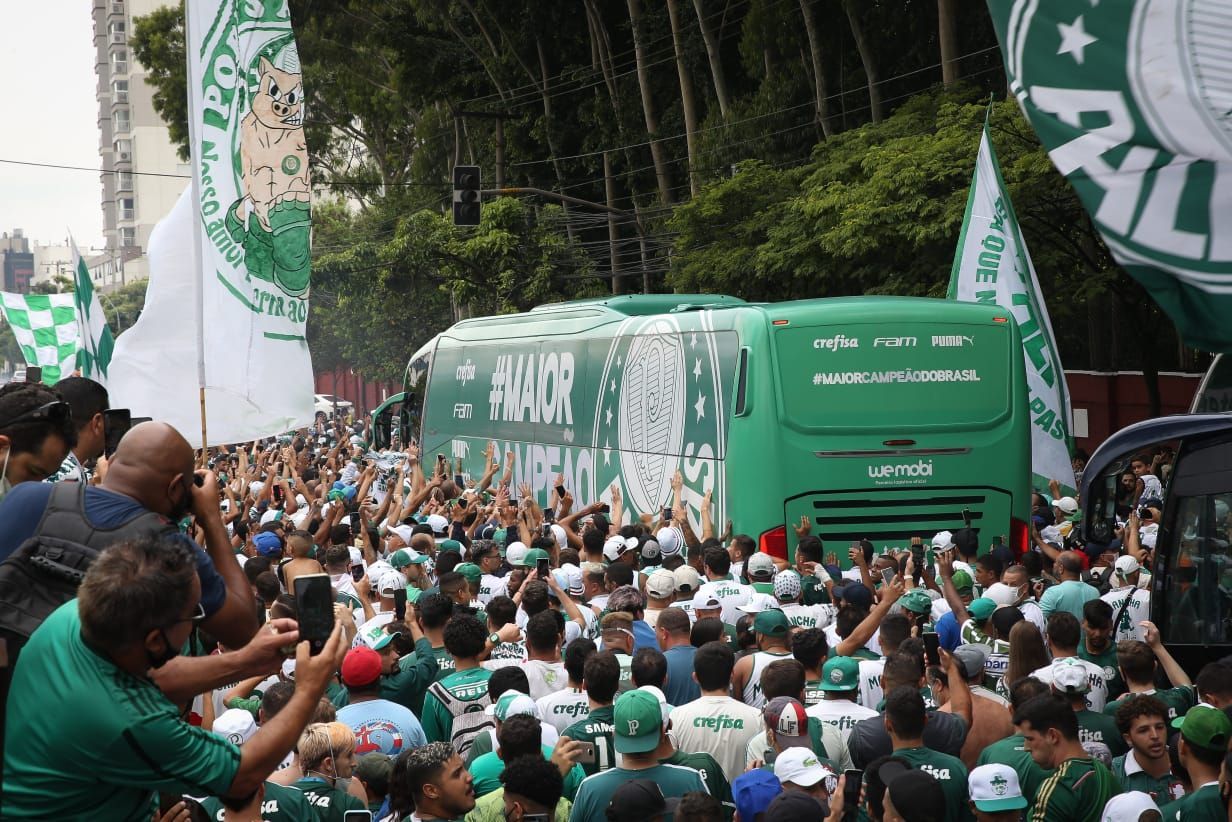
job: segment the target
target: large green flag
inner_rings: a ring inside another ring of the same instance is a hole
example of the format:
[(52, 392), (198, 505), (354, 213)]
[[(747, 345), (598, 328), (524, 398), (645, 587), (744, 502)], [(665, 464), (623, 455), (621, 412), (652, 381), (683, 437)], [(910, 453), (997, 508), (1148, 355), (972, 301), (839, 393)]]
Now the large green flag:
[(80, 350), (78, 356), (78, 368), (83, 376), (105, 384), (114, 344), (112, 332), (107, 324), (85, 262), (74, 241), (72, 245), (75, 283), (74, 295), (79, 329)]
[(73, 294), (66, 293), (48, 294), (24, 294), (0, 292), (0, 307), (23, 353), (27, 366), (37, 366), (42, 368), (41, 382), (51, 386), (75, 370), (79, 343), (77, 320)]
[(1225, 0), (988, 0), (1011, 88), (1058, 169), (1069, 179), (1116, 259), (1145, 286), (1174, 321), (1187, 343), (1210, 351), (1232, 352), (1232, 201), (1232, 8)]
[(999, 305), (1013, 315), (1021, 332), (1029, 393), (1029, 412), (1032, 423), (1032, 470), (1034, 487), (1048, 489), (1050, 479), (1059, 481), (1066, 493), (1074, 493), (1075, 482), (1070, 457), (1070, 415), (1067, 387), (1047, 309), (1004, 182), (985, 121), (960, 237), (954, 260), (948, 294), (950, 299)]

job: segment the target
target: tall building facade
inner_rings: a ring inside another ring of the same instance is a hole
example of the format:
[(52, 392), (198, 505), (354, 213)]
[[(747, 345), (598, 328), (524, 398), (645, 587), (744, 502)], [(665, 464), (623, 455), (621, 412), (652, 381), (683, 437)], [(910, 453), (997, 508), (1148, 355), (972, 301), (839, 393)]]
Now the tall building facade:
[(107, 254), (120, 265), (99, 267), (95, 276), (104, 289), (149, 276), (145, 253), (155, 224), (167, 214), (188, 183), (189, 166), (180, 160), (170, 140), (168, 130), (152, 105), (153, 88), (145, 82), (146, 70), (135, 60), (129, 42), (135, 19), (169, 3), (165, 0), (93, 0), (100, 145), (102, 206)]

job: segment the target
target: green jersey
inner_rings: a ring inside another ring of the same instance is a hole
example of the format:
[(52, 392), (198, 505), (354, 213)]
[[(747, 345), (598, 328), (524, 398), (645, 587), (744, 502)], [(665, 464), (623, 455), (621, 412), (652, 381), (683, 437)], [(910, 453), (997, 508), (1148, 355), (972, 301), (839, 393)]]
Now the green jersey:
[(989, 764), (1001, 764), (1012, 768), (1018, 776), (1023, 795), (1027, 797), (1034, 796), (1042, 784), (1053, 772), (1039, 766), (1025, 749), (1025, 740), (1021, 734), (1016, 734), (991, 744), (982, 751), (977, 761), (977, 767)]
[(1126, 693), (1126, 687), (1119, 670), (1115, 643), (1111, 643), (1103, 652), (1097, 654), (1090, 651), (1086, 648), (1085, 636), (1080, 643), (1077, 651), (1078, 657), (1099, 666), (1103, 669), (1104, 677), (1107, 689), (1107, 696), (1110, 701)]
[(924, 747), (896, 749), (892, 756), (905, 760), (914, 768), (928, 773), (938, 780), (946, 798), (946, 822), (968, 822), (973, 819), (968, 802), (968, 770), (958, 758)]
[(688, 753), (677, 749), (672, 755), (662, 760), (661, 763), (686, 767), (698, 772), (709, 793), (719, 799), (723, 805), (724, 819), (729, 820), (734, 816), (735, 807), (730, 786), (718, 762), (710, 754), (702, 752)]
[(561, 736), (568, 736), (571, 740), (592, 744), (595, 752), (594, 762), (580, 764), (588, 777), (612, 768), (615, 763), (615, 755), (613, 743), (614, 731), (614, 709), (612, 705), (592, 708), (587, 717), (567, 727)]
[(1218, 783), (1214, 782), (1201, 786), (1198, 790), (1179, 799), (1167, 806), (1163, 818), (1170, 820), (1183, 820), (1183, 822), (1206, 822), (1214, 820), (1226, 822), (1227, 812), (1220, 796)]
[(1074, 757), (1066, 760), (1044, 781), (1031, 806), (1029, 822), (1055, 822), (1060, 819), (1069, 822), (1097, 822), (1109, 798), (1121, 792), (1121, 788), (1116, 779), (1104, 765), (1089, 757)]
[(1104, 713), (1098, 713), (1085, 709), (1076, 713), (1079, 725), (1079, 740), (1084, 743), (1089, 742), (1101, 742), (1107, 746), (1114, 757), (1127, 753), (1128, 748), (1121, 735), (1113, 718)]
[(320, 778), (310, 777), (295, 782), (292, 787), (302, 791), (308, 803), (315, 810), (317, 822), (343, 822), (346, 811), (352, 810), (363, 811), (367, 810), (364, 802), (341, 789), (329, 786), (329, 783)]
[[(1196, 691), (1192, 686), (1178, 687), (1139, 692), (1144, 695), (1150, 695), (1159, 699), (1168, 706), (1169, 714), (1168, 719), (1172, 720), (1184, 715), (1190, 708), (1197, 704)], [(1134, 694), (1128, 694), (1124, 697), (1105, 706), (1103, 713), (1115, 717), (1116, 709)]]
[[(491, 751), (476, 758), (468, 769), (472, 775), (475, 794), (477, 798), (499, 789), (502, 785), (501, 778), (505, 764), (495, 751)], [(572, 801), (585, 775), (580, 765), (575, 764), (568, 774), (564, 777), (563, 796)], [(540, 745), (545, 761), (551, 761), (552, 749), (545, 745)]]
[[(473, 810), (465, 816), (464, 822), (506, 822), (504, 807), (504, 788), (502, 787), (478, 799)], [(562, 797), (558, 802), (554, 812), (553, 822), (569, 822), (571, 803), (566, 799)]]
[(1169, 769), (1164, 774), (1157, 778), (1145, 772), (1137, 760), (1132, 750), (1124, 755), (1114, 758), (1111, 770), (1125, 791), (1139, 791), (1149, 794), (1160, 809), (1185, 795), (1184, 786)]
[[(312, 820), (317, 818), (305, 793), (299, 790), (266, 781), (264, 785), (264, 794), (260, 809), (260, 818), (265, 822), (299, 822), (303, 820)], [(210, 819), (223, 820), (225, 815), (225, 809), (220, 799), (211, 796), (200, 803)]]
[(606, 811), (612, 795), (622, 785), (633, 779), (650, 780), (657, 784), (665, 798), (675, 798), (694, 791), (707, 792), (707, 788), (699, 773), (691, 768), (662, 763), (643, 770), (630, 770), (623, 768), (615, 768), (587, 777), (578, 790), (570, 816), (571, 822), (590, 822), (606, 818)]
[[(438, 682), (454, 699), (464, 702), (479, 700), (487, 696), (487, 684), (492, 672), (480, 667), (454, 672)], [(425, 696), (421, 722), (428, 742), (441, 741), (450, 741), (452, 736), (453, 716), (435, 695), (430, 692)]]
[(831, 600), (824, 584), (817, 580), (815, 576), (801, 574), (801, 585), (803, 597), (803, 605), (829, 604)]
[[(240, 764), (240, 751), (232, 742), (181, 720), (179, 710), (150, 680), (127, 673), (84, 642), (75, 598), (55, 610), (31, 636), (13, 673), (9, 694), (3, 765), (3, 815), (5, 819), (150, 819), (157, 807), (158, 794), (226, 795)], [(72, 717), (72, 728), (66, 728), (56, 717)]]
[(398, 667), (394, 673), (382, 677), (380, 693), (381, 697), (402, 705), (412, 711), (417, 717), (421, 715), (424, 698), (427, 689), (433, 681), (440, 678), (441, 665), (447, 664), (449, 673), (455, 670), (454, 660), (445, 651), (443, 660), (427, 639), (422, 637), (416, 642), (414, 652), (399, 660)]

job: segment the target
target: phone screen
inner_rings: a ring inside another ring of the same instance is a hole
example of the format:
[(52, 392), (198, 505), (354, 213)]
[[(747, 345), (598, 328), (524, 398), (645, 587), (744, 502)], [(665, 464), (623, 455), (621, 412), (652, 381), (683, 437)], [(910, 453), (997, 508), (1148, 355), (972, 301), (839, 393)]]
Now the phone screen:
[(557, 495), (562, 498), (565, 496), (566, 491), (565, 486), (561, 485), (557, 485), (555, 488)]
[(940, 665), (941, 663), (939, 652), (939, 634), (932, 632), (926, 632), (921, 635), (925, 648), (925, 658), (928, 665)]
[(129, 409), (109, 409), (103, 412), (105, 445), (104, 450), (105, 456), (110, 458), (118, 447), (120, 441), (131, 427), (131, 417)]
[(351, 566), (351, 575), (354, 581), (358, 582), (364, 576), (365, 572), (364, 566), (361, 564), (356, 564)]
[(858, 769), (845, 769), (844, 774), (845, 779), (843, 796), (844, 818), (855, 818), (859, 803), (863, 775), (863, 771)]
[(550, 563), (548, 559), (539, 559), (537, 562), (537, 574), (539, 578), (546, 579), (546, 578), (550, 572)]
[(343, 822), (372, 822), (373, 814), (370, 810), (346, 810), (343, 816)]
[(666, 522), (672, 520), (672, 510), (665, 506), (662, 510), (662, 520)]
[(885, 585), (890, 585), (894, 580), (896, 576), (896, 571), (891, 568), (887, 568), (880, 571)]
[(322, 573), (297, 576), (294, 581), (295, 595), (297, 606), (297, 616), (300, 638), (310, 642), (310, 650), (313, 655), (320, 653), (334, 626), (333, 592), (329, 575)]

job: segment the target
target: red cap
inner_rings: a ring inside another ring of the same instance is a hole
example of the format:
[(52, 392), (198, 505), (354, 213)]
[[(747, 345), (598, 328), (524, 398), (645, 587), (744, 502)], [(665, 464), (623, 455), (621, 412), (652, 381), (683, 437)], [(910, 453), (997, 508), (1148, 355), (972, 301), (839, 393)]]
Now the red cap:
[(379, 653), (366, 646), (359, 646), (348, 651), (341, 666), (342, 681), (349, 687), (361, 687), (375, 682), (381, 674), (381, 668), (382, 662)]

